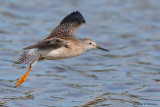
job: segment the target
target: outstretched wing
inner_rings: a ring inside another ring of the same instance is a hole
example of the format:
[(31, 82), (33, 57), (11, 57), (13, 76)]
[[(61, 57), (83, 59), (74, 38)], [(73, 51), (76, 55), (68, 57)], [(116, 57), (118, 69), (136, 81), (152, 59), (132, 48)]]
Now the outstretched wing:
[(43, 40), (34, 45), (29, 46), (25, 48), (22, 49), (28, 49), (39, 48), (43, 48), (47, 47), (52, 46), (52, 50), (54, 48), (56, 48), (54, 49), (59, 48), (66, 45), (66, 43), (63, 39), (57, 38), (52, 38), (44, 40)]
[(75, 30), (79, 28), (81, 25), (85, 23), (85, 19), (83, 17), (80, 12), (76, 11), (77, 12), (73, 12), (65, 17), (60, 23), (60, 25), (59, 25), (54, 29), (52, 31), (46, 39), (52, 38), (55, 37), (61, 38), (68, 37), (73, 37), (74, 35)]

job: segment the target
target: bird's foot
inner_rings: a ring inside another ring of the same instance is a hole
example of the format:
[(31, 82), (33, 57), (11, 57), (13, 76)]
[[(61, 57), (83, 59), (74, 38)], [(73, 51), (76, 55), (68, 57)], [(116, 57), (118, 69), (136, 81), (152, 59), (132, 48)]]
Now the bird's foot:
[(25, 75), (17, 79), (16, 86), (14, 87), (17, 87), (25, 81), (28, 75), (25, 74)]
[(30, 66), (26, 74), (19, 78), (17, 80), (15, 88), (22, 84), (26, 79), (28, 76), (31, 69), (31, 66)]

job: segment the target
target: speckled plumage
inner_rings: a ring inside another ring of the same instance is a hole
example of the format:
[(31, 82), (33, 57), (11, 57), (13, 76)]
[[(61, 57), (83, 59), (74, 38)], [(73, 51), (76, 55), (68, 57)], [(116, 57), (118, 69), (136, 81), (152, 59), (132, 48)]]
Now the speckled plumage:
[(49, 36), (44, 39), (40, 41), (36, 44), (29, 46), (23, 49), (27, 49), (27, 51), (23, 53), (19, 59), (20, 62), (25, 64), (29, 64), (29, 66), (30, 66), (28, 71), (25, 75), (18, 79), (16, 87), (23, 83), (26, 79), (31, 69), (31, 67), (35, 65), (38, 61), (42, 59), (53, 60), (69, 58), (77, 56), (90, 49), (94, 48), (98, 48), (103, 50), (108, 51), (108, 50), (98, 47), (94, 41), (90, 39), (78, 39), (74, 37), (74, 34), (75, 30), (85, 23), (85, 20), (81, 14), (78, 11), (74, 12), (73, 12), (65, 17), (55, 29), (53, 29)]
[[(52, 60), (68, 58), (73, 57), (79, 55), (84, 52), (83, 48), (80, 49), (81, 44), (82, 46), (81, 40), (79, 40), (74, 37), (74, 33), (76, 29), (78, 29), (81, 25), (85, 23), (85, 20), (81, 14), (77, 11), (75, 12), (73, 12), (65, 17), (56, 28), (55, 27), (49, 35), (49, 36), (37, 43), (37, 44), (29, 46), (23, 49), (29, 49), (30, 53), (30, 55), (28, 51), (21, 55), (21, 56), (19, 59), (21, 63), (25, 63), (26, 65), (27, 61), (29, 65), (33, 66), (34, 63), (35, 65), (36, 60), (34, 61), (30, 61), (34, 56), (35, 52), (37, 54), (39, 54), (38, 59), (45, 59)], [(27, 56), (31, 56), (29, 57)], [(34, 50), (36, 51), (33, 51)], [(32, 58), (31, 57), (32, 56)]]

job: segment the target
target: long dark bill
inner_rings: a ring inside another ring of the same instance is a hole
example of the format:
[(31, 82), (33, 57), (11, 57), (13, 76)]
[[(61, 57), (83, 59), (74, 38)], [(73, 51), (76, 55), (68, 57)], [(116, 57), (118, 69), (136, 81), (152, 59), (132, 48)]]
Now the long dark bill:
[(98, 46), (95, 47), (97, 48), (105, 51), (109, 51), (109, 50), (102, 48)]

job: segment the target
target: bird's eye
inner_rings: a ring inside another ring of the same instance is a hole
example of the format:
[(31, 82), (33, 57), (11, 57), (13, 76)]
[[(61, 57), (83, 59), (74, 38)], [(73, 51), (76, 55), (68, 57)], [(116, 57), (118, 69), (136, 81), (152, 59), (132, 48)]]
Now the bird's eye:
[(89, 44), (91, 45), (93, 43), (90, 42)]

